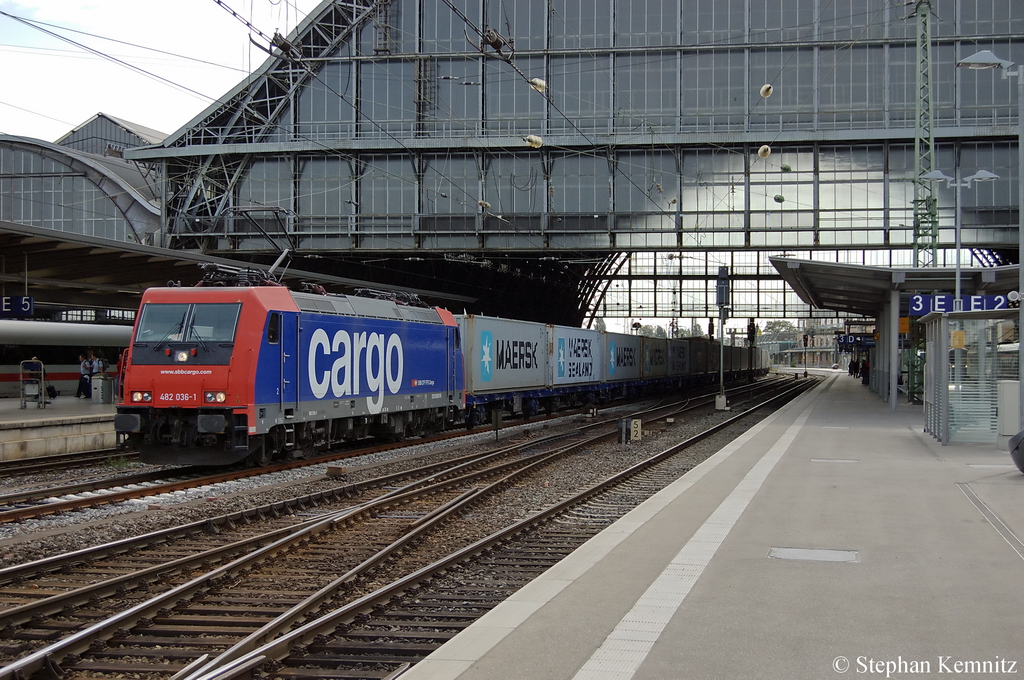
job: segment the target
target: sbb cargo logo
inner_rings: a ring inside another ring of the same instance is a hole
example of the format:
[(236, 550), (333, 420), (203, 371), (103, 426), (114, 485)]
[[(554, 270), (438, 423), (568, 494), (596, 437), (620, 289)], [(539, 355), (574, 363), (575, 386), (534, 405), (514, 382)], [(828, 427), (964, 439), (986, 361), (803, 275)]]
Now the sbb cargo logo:
[[(386, 337), (381, 333), (350, 333), (344, 330), (338, 330), (331, 339), (325, 330), (319, 328), (313, 332), (309, 342), (307, 367), (310, 386), (314, 397), (321, 400), (330, 392), (334, 397), (353, 396), (370, 393), (365, 399), (369, 413), (376, 414), (381, 412), (386, 393), (397, 394), (401, 388), (404, 370), (404, 351), (401, 338), (395, 332)], [(318, 371), (317, 366), (320, 356), (329, 361), (333, 358), (330, 369)]]

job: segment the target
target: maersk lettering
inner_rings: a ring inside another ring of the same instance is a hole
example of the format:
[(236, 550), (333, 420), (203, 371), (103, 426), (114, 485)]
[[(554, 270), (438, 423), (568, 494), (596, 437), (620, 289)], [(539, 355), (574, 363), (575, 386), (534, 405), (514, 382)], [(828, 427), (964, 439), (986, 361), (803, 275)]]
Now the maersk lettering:
[(573, 358), (589, 358), (593, 356), (592, 351), (593, 339), (573, 338), (571, 337), (566, 340), (568, 345), (567, 350), (568, 357)]
[(649, 363), (650, 366), (662, 366), (666, 364), (665, 350), (658, 348), (651, 348), (648, 353)]
[(588, 377), (593, 377), (594, 367), (592, 362), (569, 362), (567, 365), (567, 377), (572, 378)]
[(635, 348), (629, 347), (620, 347), (616, 349), (616, 366), (621, 367), (631, 367), (636, 366)]
[(497, 346), (496, 359), (496, 368), (502, 370), (509, 370), (532, 369), (538, 366), (537, 355), (538, 342), (495, 340)]

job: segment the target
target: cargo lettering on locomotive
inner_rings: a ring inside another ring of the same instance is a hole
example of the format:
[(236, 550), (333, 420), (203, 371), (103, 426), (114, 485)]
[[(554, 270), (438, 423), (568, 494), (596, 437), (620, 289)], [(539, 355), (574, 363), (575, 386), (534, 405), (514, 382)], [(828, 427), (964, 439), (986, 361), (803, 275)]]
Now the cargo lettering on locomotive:
[[(308, 356), (308, 377), (314, 398), (323, 399), (329, 392), (335, 397), (362, 395), (364, 385), (371, 396), (365, 397), (369, 413), (378, 414), (382, 410), (385, 393), (397, 394), (401, 388), (404, 369), (404, 350), (401, 338), (394, 332), (387, 337), (382, 333), (336, 331), (332, 340), (324, 329), (316, 329), (310, 338)], [(317, 356), (330, 358), (336, 355), (330, 369), (317, 372)]]

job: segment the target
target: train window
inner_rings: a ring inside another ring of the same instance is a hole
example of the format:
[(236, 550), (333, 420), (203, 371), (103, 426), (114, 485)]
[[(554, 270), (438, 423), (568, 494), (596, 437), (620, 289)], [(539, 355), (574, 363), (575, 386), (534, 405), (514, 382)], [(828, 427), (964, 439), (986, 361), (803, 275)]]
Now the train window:
[(241, 305), (237, 303), (197, 303), (195, 307), (190, 327), (189, 339), (198, 339), (204, 341), (229, 343), (234, 341), (236, 327)]
[(158, 342), (166, 340), (176, 341), (180, 339), (190, 304), (164, 304), (148, 303), (143, 306), (138, 327), (136, 341), (145, 342)]
[(143, 306), (137, 332), (136, 342), (172, 342), (191, 341), (229, 343), (233, 342), (237, 325), (241, 303), (163, 304), (148, 303)]
[(269, 344), (278, 344), (279, 340), (280, 317), (280, 313), (271, 313), (268, 325), (267, 337)]

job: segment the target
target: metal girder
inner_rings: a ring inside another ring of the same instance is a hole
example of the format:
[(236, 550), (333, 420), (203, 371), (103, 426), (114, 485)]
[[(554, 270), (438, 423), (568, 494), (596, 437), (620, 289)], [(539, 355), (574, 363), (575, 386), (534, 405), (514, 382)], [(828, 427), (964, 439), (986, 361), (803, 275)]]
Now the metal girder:
[(938, 222), (937, 203), (933, 190), (933, 183), (921, 177), (934, 169), (934, 143), (931, 77), (931, 0), (917, 0), (914, 15), (916, 19), (916, 104), (914, 201), (914, 263), (916, 267), (937, 266)]
[[(286, 38), (290, 48), (287, 52), (278, 50), (258, 71), (228, 94), (226, 103), (213, 106), (164, 144), (165, 148), (234, 144), (260, 144), (277, 130), (281, 119), (294, 100), (294, 96), (323, 66), (323, 61), (351, 36), (355, 27), (373, 15), (374, 8), (381, 3), (371, 0), (334, 2), (324, 7), (319, 14), (310, 16)], [(175, 216), (174, 222), (167, 227), (174, 237), (203, 231), (203, 225), (219, 219), (228, 207), (235, 186), (243, 175), (253, 155), (212, 153), (192, 159), (182, 167), (168, 168), (167, 182), (171, 188), (166, 214)]]

